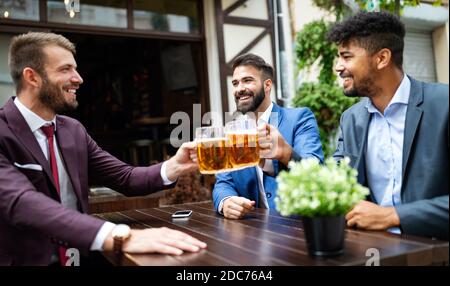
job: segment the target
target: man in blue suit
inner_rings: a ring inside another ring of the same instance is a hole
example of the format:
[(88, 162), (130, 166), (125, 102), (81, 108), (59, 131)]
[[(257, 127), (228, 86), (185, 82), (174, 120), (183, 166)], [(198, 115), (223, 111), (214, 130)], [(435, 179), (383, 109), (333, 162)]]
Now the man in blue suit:
[(339, 160), (346, 156), (351, 159), (351, 165), (358, 170), (358, 181), (369, 188), (371, 192), (369, 200), (360, 202), (346, 216), (348, 225), (364, 229), (379, 230), (387, 230), (392, 232), (448, 239), (449, 225), (449, 182), (448, 178), (449, 164), (449, 92), (448, 85), (419, 82), (404, 73), (402, 66), (405, 29), (397, 17), (388, 13), (366, 13), (362, 12), (331, 28), (328, 39), (339, 44), (339, 59), (335, 68), (343, 80), (344, 95), (351, 96), (367, 97), (344, 112), (341, 118), (340, 133), (337, 150), (334, 156)]
[(232, 82), (237, 111), (243, 114), (251, 113), (257, 119), (258, 127), (258, 139), (261, 159), (260, 166), (247, 168), (242, 170), (220, 174), (216, 175), (216, 182), (213, 192), (213, 199), (216, 210), (227, 218), (234, 219), (239, 219), (255, 207), (275, 209), (274, 199), (276, 195), (277, 185), (275, 178), (281, 169), (285, 169), (290, 160), (300, 160), (307, 157), (314, 157), (323, 162), (323, 154), (317, 124), (313, 114), (308, 108), (299, 108), (291, 109), (283, 108), (272, 102), (270, 96), (274, 73), (273, 68), (261, 58), (253, 54), (246, 54), (238, 57), (233, 64), (233, 77)]

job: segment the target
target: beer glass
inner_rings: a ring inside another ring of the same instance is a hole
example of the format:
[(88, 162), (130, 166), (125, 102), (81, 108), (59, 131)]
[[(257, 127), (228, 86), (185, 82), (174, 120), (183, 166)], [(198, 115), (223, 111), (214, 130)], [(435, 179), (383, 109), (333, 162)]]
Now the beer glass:
[(226, 169), (229, 169), (229, 163), (227, 145), (228, 147), (227, 140), (224, 135), (223, 127), (200, 127), (196, 129), (196, 130), (197, 156), (198, 157), (199, 171), (203, 174), (215, 174)]
[(228, 122), (225, 127), (225, 131), (229, 146), (229, 151), (228, 155), (231, 166), (234, 169), (240, 169), (246, 167), (258, 165), (260, 160), (259, 153), (259, 148), (257, 134), (257, 129), (256, 120), (249, 118), (244, 118)]

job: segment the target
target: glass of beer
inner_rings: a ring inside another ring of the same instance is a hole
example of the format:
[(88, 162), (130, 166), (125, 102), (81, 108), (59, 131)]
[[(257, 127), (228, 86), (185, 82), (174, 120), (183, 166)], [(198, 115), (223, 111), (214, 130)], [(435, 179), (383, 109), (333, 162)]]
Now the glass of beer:
[(223, 127), (201, 127), (196, 129), (197, 154), (198, 159), (199, 169), (202, 174), (215, 174), (219, 172), (224, 170), (229, 169), (229, 163), (227, 145), (227, 139), (224, 135), (224, 131)]
[(246, 167), (258, 165), (260, 160), (259, 153), (259, 148), (257, 134), (257, 125), (255, 120), (250, 118), (244, 118), (228, 122), (225, 127), (225, 131), (229, 146), (229, 160), (233, 169), (240, 169)]

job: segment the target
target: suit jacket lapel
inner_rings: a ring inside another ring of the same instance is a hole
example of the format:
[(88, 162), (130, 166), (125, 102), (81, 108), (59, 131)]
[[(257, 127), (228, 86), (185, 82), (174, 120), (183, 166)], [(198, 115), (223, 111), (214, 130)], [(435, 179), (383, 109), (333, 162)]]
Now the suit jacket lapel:
[(409, 99), (405, 122), (404, 138), (402, 160), (402, 178), (404, 179), (406, 171), (406, 167), (409, 159), (411, 149), (414, 139), (416, 133), (423, 113), (423, 109), (418, 106), (423, 102), (423, 92), (421, 84), (415, 80), (411, 78), (409, 78), (411, 82), (410, 98)]
[[(280, 128), (283, 116), (283, 113), (281, 108), (275, 103), (273, 103), (273, 106), (271, 114), (269, 118), (269, 123), (277, 128), (284, 138), (288, 138), (290, 137), (286, 135), (288, 134), (284, 134), (285, 130), (282, 128)], [(279, 167), (279, 163), (278, 160), (272, 160), (273, 165), (275, 173), (276, 174), (278, 174)]]
[(283, 117), (282, 110), (277, 104), (273, 103), (273, 106), (271, 114), (269, 118), (269, 124), (270, 124), (278, 128), (278, 130), (281, 123)]
[[(367, 110), (364, 106), (361, 106), (360, 112), (357, 113), (355, 117), (355, 129), (353, 134), (357, 135), (356, 136), (356, 141), (358, 153), (357, 158), (355, 163), (355, 167), (358, 171), (358, 182), (364, 182), (365, 186), (367, 184), (366, 180), (365, 167), (365, 153), (367, 146), (367, 139), (369, 126), (371, 115)], [(369, 101), (366, 97), (364, 100)]]
[[(56, 187), (51, 170), (49, 162), (45, 157), (40, 146), (30, 128), (26, 122), (22, 115), (15, 105), (12, 98), (8, 101), (4, 107), (6, 117), (10, 128), (19, 140), (28, 150), (31, 154), (42, 167), (54, 188), (55, 193), (56, 195)], [(29, 163), (27, 162), (18, 162), (21, 163)]]
[(61, 154), (66, 167), (66, 170), (69, 176), (74, 190), (77, 196), (78, 200), (85, 209), (86, 206), (82, 203), (83, 199), (82, 196), (79, 176), (77, 152), (76, 140), (73, 135), (70, 131), (65, 124), (63, 119), (57, 116), (57, 120), (56, 137)]

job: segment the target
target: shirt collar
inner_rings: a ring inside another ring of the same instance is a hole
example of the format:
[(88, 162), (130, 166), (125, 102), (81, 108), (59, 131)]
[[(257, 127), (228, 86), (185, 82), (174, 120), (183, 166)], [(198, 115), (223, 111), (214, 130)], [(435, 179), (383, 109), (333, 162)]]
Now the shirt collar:
[[(400, 104), (407, 105), (409, 100), (410, 95), (411, 83), (408, 77), (405, 73), (400, 84), (393, 97), (389, 103), (385, 110), (387, 110), (391, 105), (396, 104)], [(368, 100), (365, 107), (366, 107), (369, 113), (372, 113), (379, 112), (377, 108), (375, 107), (370, 99), (368, 99)]]
[(259, 118), (258, 121), (258, 125), (262, 124), (263, 123), (269, 123), (270, 116), (273, 108), (273, 103), (271, 102), (269, 106), (263, 113)]
[(54, 124), (56, 131), (56, 116), (50, 121), (45, 120), (32, 111), (28, 108), (22, 103), (20, 101), (18, 97), (14, 98), (14, 103), (24, 118), (33, 133), (37, 130), (46, 125)]

